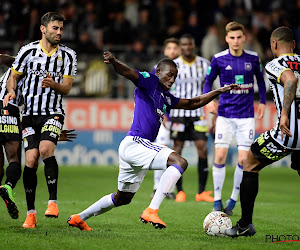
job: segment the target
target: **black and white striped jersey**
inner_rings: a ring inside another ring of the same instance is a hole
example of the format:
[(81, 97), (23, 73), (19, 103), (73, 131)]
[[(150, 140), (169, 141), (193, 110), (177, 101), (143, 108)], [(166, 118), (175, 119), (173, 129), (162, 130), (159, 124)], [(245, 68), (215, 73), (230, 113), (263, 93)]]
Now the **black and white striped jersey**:
[(77, 57), (75, 51), (63, 45), (58, 45), (52, 52), (48, 53), (44, 48), (41, 41), (36, 41), (23, 46), (20, 50), (12, 66), (12, 70), (19, 75), (25, 74), (23, 83), (22, 94), (24, 101), (24, 107), (22, 112), (23, 116), (34, 115), (40, 115), (65, 114), (63, 100), (63, 95), (50, 88), (41, 88), (41, 82), (46, 76), (47, 71), (51, 77), (58, 83), (62, 83), (64, 78), (70, 78), (74, 79), (76, 77), (77, 69)]
[[(18, 80), (17, 85), (17, 87), (15, 91), (16, 97), (15, 99), (9, 101), (9, 103), (17, 107), (23, 104), (22, 97), (22, 88), (24, 77), (20, 77)], [(11, 69), (8, 69), (2, 76), (0, 79), (0, 100), (4, 100), (5, 95), (8, 93), (6, 87), (7, 81), (10, 75), (11, 71)]]
[[(175, 82), (172, 87), (171, 92), (174, 96), (181, 98), (188, 99), (198, 96), (202, 95), (203, 91), (203, 86), (205, 79), (206, 75), (210, 62), (202, 57), (196, 56), (194, 60), (190, 63), (184, 60), (182, 56), (181, 56), (173, 61), (177, 64), (178, 70), (178, 74)], [(204, 112), (203, 107), (195, 110), (173, 109), (171, 110), (170, 115), (172, 117), (204, 117)]]
[[(287, 148), (296, 149), (300, 149), (300, 83), (300, 56), (296, 54), (284, 54), (279, 57), (273, 60), (267, 64), (265, 68), (267, 77), (273, 94), (273, 99), (276, 106), (278, 117), (276, 124), (270, 132), (272, 137), (280, 144)], [(298, 83), (295, 100), (292, 102), (289, 118), (289, 122), (290, 130), (293, 136), (293, 137), (284, 136), (281, 142), (281, 132), (279, 126), (280, 119), (283, 102), (284, 94), (284, 87), (280, 83), (280, 78), (282, 73), (287, 70), (292, 70), (297, 78), (298, 79)]]

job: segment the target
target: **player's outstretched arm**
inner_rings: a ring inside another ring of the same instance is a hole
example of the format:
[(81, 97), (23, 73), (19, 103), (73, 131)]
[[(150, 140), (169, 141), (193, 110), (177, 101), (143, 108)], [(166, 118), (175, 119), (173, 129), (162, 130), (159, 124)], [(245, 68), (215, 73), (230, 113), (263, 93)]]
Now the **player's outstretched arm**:
[(112, 64), (112, 65), (117, 73), (125, 77), (130, 80), (136, 85), (138, 82), (139, 75), (138, 74), (135, 70), (126, 65), (126, 64), (115, 58), (113, 54), (109, 51), (105, 51), (103, 55), (104, 57), (104, 62), (107, 64)]
[(76, 129), (73, 129), (69, 130), (62, 130), (60, 135), (58, 141), (67, 141), (72, 142), (74, 141), (72, 140), (77, 138), (77, 134), (72, 132), (76, 131), (74, 130)]
[(226, 86), (209, 92), (200, 96), (189, 99), (180, 99), (178, 103), (175, 107), (177, 109), (184, 109), (191, 110), (199, 108), (205, 105), (221, 94), (224, 93), (225, 93), (233, 89), (239, 89), (240, 87), (236, 84), (233, 84)]
[(0, 54), (0, 65), (4, 65), (8, 67), (11, 67), (13, 62), (14, 62), (15, 58), (12, 56), (5, 54)]
[(13, 71), (11, 71), (11, 73), (6, 85), (7, 91), (8, 92), (5, 96), (3, 100), (3, 107), (6, 107), (8, 105), (9, 101), (14, 99), (16, 98), (15, 91), (17, 84), (17, 80), (18, 80), (20, 76)]

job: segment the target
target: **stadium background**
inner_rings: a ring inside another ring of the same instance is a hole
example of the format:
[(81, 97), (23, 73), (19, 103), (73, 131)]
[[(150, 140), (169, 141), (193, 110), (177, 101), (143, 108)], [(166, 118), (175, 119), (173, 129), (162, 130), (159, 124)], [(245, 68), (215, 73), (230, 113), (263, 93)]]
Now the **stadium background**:
[[(162, 51), (164, 39), (170, 37), (179, 37), (185, 33), (189, 33), (195, 38), (197, 54), (210, 60), (215, 53), (227, 48), (224, 41), (225, 33), (224, 28), (227, 23), (234, 20), (244, 24), (246, 28), (246, 39), (245, 48), (258, 52), (264, 66), (273, 57), (269, 47), (269, 38), (273, 29), (282, 25), (288, 26), (294, 31), (296, 42), (296, 53), (300, 48), (300, 0), (213, 0), (205, 2), (198, 0), (176, 0), (172, 1), (162, 0), (153, 1), (147, 0), (111, 0), (107, 1), (77, 0), (2, 0), (0, 4), (0, 53), (4, 54), (15, 55), (21, 46), (27, 43), (41, 38), (39, 27), (41, 15), (49, 11), (57, 11), (65, 15), (64, 31), (62, 42), (76, 51), (78, 56), (78, 74), (70, 94), (65, 97), (65, 101), (67, 114), (65, 128), (74, 129), (78, 132), (78, 138), (72, 143), (59, 143), (56, 152), (56, 156), (59, 164), (70, 165), (118, 165), (118, 145), (130, 127), (133, 111), (133, 97), (134, 85), (113, 72), (112, 67), (107, 67), (102, 61), (102, 52), (109, 49), (120, 59), (125, 61), (128, 65), (142, 71), (151, 71), (156, 62), (163, 57)], [(261, 132), (272, 127), (275, 123), (277, 115), (267, 83), (267, 105), (265, 117), (262, 121), (256, 121), (256, 136)], [(183, 154), (192, 166), (197, 164), (197, 154), (192, 144), (188, 142)], [(233, 141), (227, 162), (229, 165), (237, 163), (236, 148)], [(212, 134), (209, 138), (209, 163), (212, 164), (214, 151)], [(287, 158), (275, 164), (276, 166), (289, 165), (290, 158)], [(6, 67), (0, 66), (0, 74), (4, 73)], [(207, 115), (210, 124), (211, 116)]]

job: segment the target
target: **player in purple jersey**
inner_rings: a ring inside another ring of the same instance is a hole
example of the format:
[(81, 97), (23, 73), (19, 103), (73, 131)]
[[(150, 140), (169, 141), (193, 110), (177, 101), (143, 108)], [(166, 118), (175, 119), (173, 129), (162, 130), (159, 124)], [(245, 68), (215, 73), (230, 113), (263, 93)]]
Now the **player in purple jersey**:
[(214, 197), (214, 203), (213, 210), (218, 211), (223, 211), (222, 196), (222, 190), (226, 173), (225, 164), (229, 146), (234, 135), (236, 139), (238, 148), (238, 163), (235, 170), (234, 177), (232, 194), (227, 202), (224, 211), (229, 215), (233, 215), (232, 211), (238, 198), (240, 183), (242, 179), (243, 167), (243, 162), (253, 141), (255, 133), (254, 106), (253, 107), (254, 97), (254, 76), (256, 77), (260, 98), (260, 103), (258, 109), (258, 119), (262, 119), (264, 114), (266, 97), (266, 89), (261, 65), (257, 53), (243, 49), (243, 45), (245, 40), (244, 30), (244, 26), (236, 22), (231, 22), (226, 25), (226, 42), (228, 43), (229, 49), (214, 55), (207, 73), (206, 80), (204, 86), (204, 93), (211, 91), (214, 80), (219, 76), (221, 86), (226, 86), (233, 83), (239, 84), (241, 89), (231, 91), (220, 96), (219, 105), (217, 106), (216, 102), (211, 102), (207, 107), (210, 112), (217, 114), (215, 137), (215, 157), (213, 167)]
[[(170, 142), (170, 129), (171, 123), (168, 111), (164, 117), (164, 119), (162, 125), (161, 125), (155, 142), (162, 145), (169, 146)], [(177, 58), (180, 54), (180, 50), (179, 41), (177, 38), (169, 38), (164, 41), (164, 56), (168, 58), (173, 60)], [(155, 170), (154, 173), (154, 181), (153, 192), (151, 195), (151, 199), (152, 199), (155, 193), (159, 183), (161, 177), (164, 171), (162, 170)], [(168, 199), (175, 199), (176, 197), (174, 192), (173, 191), (165, 196)], [(151, 73), (155, 74), (156, 68), (156, 64)]]
[[(295, 46), (295, 42), (292, 30), (286, 27), (279, 27), (273, 31), (270, 38), (271, 49), (275, 58), (265, 66), (270, 85), (273, 89), (274, 97), (274, 101), (277, 108), (278, 116), (278, 121), (274, 128), (264, 133), (252, 144), (246, 159), (244, 161), (244, 167), (243, 178), (240, 187), (241, 188), (240, 195), (242, 214), (241, 218), (236, 225), (231, 228), (225, 230), (225, 234), (230, 237), (249, 236), (255, 235), (256, 231), (252, 222), (253, 212), (255, 200), (258, 193), (259, 179), (259, 171), (265, 167), (277, 161), (290, 154), (291, 154), (291, 167), (300, 175), (300, 163), (299, 144), (296, 143), (300, 140), (300, 136), (298, 132), (299, 120), (299, 110), (298, 106), (299, 100), (300, 64), (299, 55), (293, 53)], [(272, 136), (272, 131), (276, 130), (279, 126), (279, 141)], [(285, 141), (290, 139), (294, 140), (295, 144), (288, 148), (285, 144)]]
[(113, 66), (116, 72), (130, 80), (136, 85), (135, 94), (135, 104), (133, 122), (131, 127), (127, 135), (120, 144), (119, 149), (119, 165), (118, 192), (106, 195), (85, 210), (78, 214), (71, 215), (68, 220), (68, 224), (85, 231), (92, 230), (85, 222), (88, 218), (104, 213), (115, 207), (129, 204), (142, 183), (147, 170), (165, 170), (161, 178), (156, 192), (148, 208), (146, 208), (140, 216), (140, 220), (145, 223), (150, 223), (156, 228), (165, 228), (166, 224), (158, 217), (158, 210), (164, 198), (174, 187), (177, 181), (185, 171), (188, 165), (187, 161), (174, 151), (167, 147), (153, 143), (156, 137), (166, 111), (172, 108), (196, 109), (205, 105), (220, 94), (239, 87), (235, 84), (217, 89), (206, 94), (190, 99), (180, 99), (173, 96), (169, 91), (175, 80), (178, 72), (176, 64), (171, 59), (163, 59), (158, 63), (155, 75), (147, 72), (139, 72), (129, 67), (117, 59), (109, 52), (104, 52), (104, 62)]

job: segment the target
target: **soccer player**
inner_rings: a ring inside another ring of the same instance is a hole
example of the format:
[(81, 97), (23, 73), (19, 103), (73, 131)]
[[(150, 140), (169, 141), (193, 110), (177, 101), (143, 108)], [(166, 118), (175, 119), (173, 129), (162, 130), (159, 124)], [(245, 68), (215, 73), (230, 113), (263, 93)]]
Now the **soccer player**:
[(5, 107), (9, 101), (15, 99), (15, 95), (16, 83), (21, 76), (25, 75), (22, 87), (22, 93), (24, 101), (24, 107), (22, 113), (22, 130), (25, 152), (25, 166), (23, 174), (23, 179), (26, 196), (27, 206), (27, 217), (23, 225), (24, 228), (34, 228), (37, 222), (36, 218), (35, 199), (35, 195), (37, 183), (37, 177), (36, 173), (40, 156), (44, 163), (44, 169), (49, 195), (48, 207), (45, 213), (45, 217), (52, 217), (57, 218), (59, 214), (57, 203), (57, 195), (58, 165), (54, 155), (54, 151), (64, 122), (63, 95), (67, 95), (71, 89), (76, 74), (77, 66), (77, 60), (76, 53), (71, 49), (63, 45), (59, 44), (63, 33), (63, 25), (64, 17), (60, 14), (53, 12), (49, 12), (42, 16), (40, 29), (42, 33), (42, 40), (30, 43), (22, 47), (17, 56), (12, 66), (12, 71), (7, 84), (8, 93), (5, 97), (3, 103)]
[(145, 223), (150, 223), (156, 228), (165, 228), (166, 224), (158, 217), (158, 210), (160, 205), (165, 197), (174, 187), (177, 181), (187, 168), (188, 164), (186, 160), (177, 153), (167, 147), (153, 143), (157, 135), (160, 126), (163, 120), (166, 110), (173, 108), (196, 109), (203, 106), (220, 94), (231, 90), (238, 87), (236, 84), (220, 88), (207, 94), (189, 99), (181, 99), (173, 96), (169, 91), (177, 76), (178, 71), (175, 63), (170, 58), (163, 59), (158, 63), (155, 75), (147, 72), (139, 72), (129, 67), (114, 57), (110, 51), (104, 53), (105, 63), (112, 64), (116, 72), (130, 80), (136, 85), (135, 96), (135, 105), (133, 122), (130, 130), (120, 144), (119, 149), (119, 166), (118, 189), (116, 193), (109, 194), (103, 197), (85, 210), (78, 214), (71, 215), (68, 220), (68, 224), (85, 231), (92, 230), (85, 221), (90, 217), (105, 213), (115, 207), (129, 204), (142, 183), (147, 170), (165, 170), (161, 178), (155, 194), (148, 208), (146, 208), (140, 216), (140, 220)]
[(276, 124), (272, 129), (260, 135), (252, 145), (244, 162), (244, 167), (243, 178), (240, 187), (240, 197), (242, 212), (241, 218), (236, 225), (229, 229), (225, 229), (225, 234), (231, 237), (246, 236), (250, 236), (255, 235), (256, 231), (252, 223), (253, 212), (255, 201), (258, 191), (258, 172), (266, 166), (271, 164), (291, 154), (291, 167), (300, 175), (300, 156), (299, 152), (300, 146), (300, 136), (299, 132), (300, 126), (299, 106), (300, 98), (300, 73), (300, 56), (293, 53), (295, 47), (295, 43), (292, 30), (285, 26), (277, 28), (273, 31), (270, 38), (271, 49), (275, 58), (265, 66), (266, 72), (269, 84), (274, 96), (273, 100), (276, 106), (278, 117)]
[[(260, 98), (260, 103), (258, 107), (258, 119), (262, 119), (264, 114), (266, 97), (266, 89), (263, 74), (262, 67), (257, 53), (243, 49), (243, 45), (245, 40), (244, 27), (241, 23), (231, 22), (226, 25), (226, 35), (225, 39), (228, 44), (229, 49), (221, 52), (214, 55), (208, 70), (204, 87), (204, 93), (208, 93), (212, 88), (212, 84), (219, 74), (220, 85), (225, 86), (234, 83), (241, 85), (241, 89), (231, 91), (219, 97), (219, 107), (216, 102), (210, 103), (206, 108), (211, 112), (217, 114), (215, 133), (215, 157), (213, 167), (214, 199), (213, 211), (223, 211), (229, 215), (232, 215), (239, 193), (239, 189), (243, 171), (243, 162), (253, 141), (255, 134), (254, 103), (254, 77), (256, 77)], [(222, 200), (222, 190), (226, 172), (225, 165), (229, 146), (234, 136), (236, 138), (238, 149), (238, 162), (234, 172), (233, 189), (230, 198), (226, 203), (225, 210), (223, 207)]]
[[(208, 128), (203, 107), (196, 110), (175, 109), (170, 111), (171, 123), (171, 138), (174, 142), (173, 148), (177, 153), (181, 155), (185, 141), (194, 141), (198, 154), (198, 191), (195, 197), (195, 201), (203, 201), (212, 202), (215, 200), (210, 195), (213, 191), (205, 191), (208, 175), (207, 150)], [(195, 39), (190, 35), (185, 33), (180, 39), (181, 56), (174, 60), (178, 68), (178, 76), (172, 89), (171, 93), (180, 98), (192, 98), (201, 95), (206, 74), (209, 65), (209, 61), (195, 54)], [(182, 178), (180, 178), (176, 185), (178, 192), (176, 196), (176, 202), (186, 202), (186, 193), (183, 191)]]
[[(170, 142), (170, 127), (171, 123), (169, 115), (169, 113), (166, 113), (162, 124), (160, 127), (157, 137), (155, 142), (161, 145), (169, 146)], [(168, 58), (173, 60), (177, 58), (180, 54), (179, 40), (176, 38), (169, 38), (164, 41), (164, 55)], [(151, 199), (152, 199), (155, 193), (159, 183), (161, 177), (164, 171), (162, 170), (155, 170), (154, 173), (154, 181), (153, 192), (151, 195)], [(174, 192), (172, 191), (166, 195), (166, 198), (170, 199), (174, 199), (176, 198)], [(157, 65), (156, 64), (151, 73), (155, 74), (156, 69)]]

